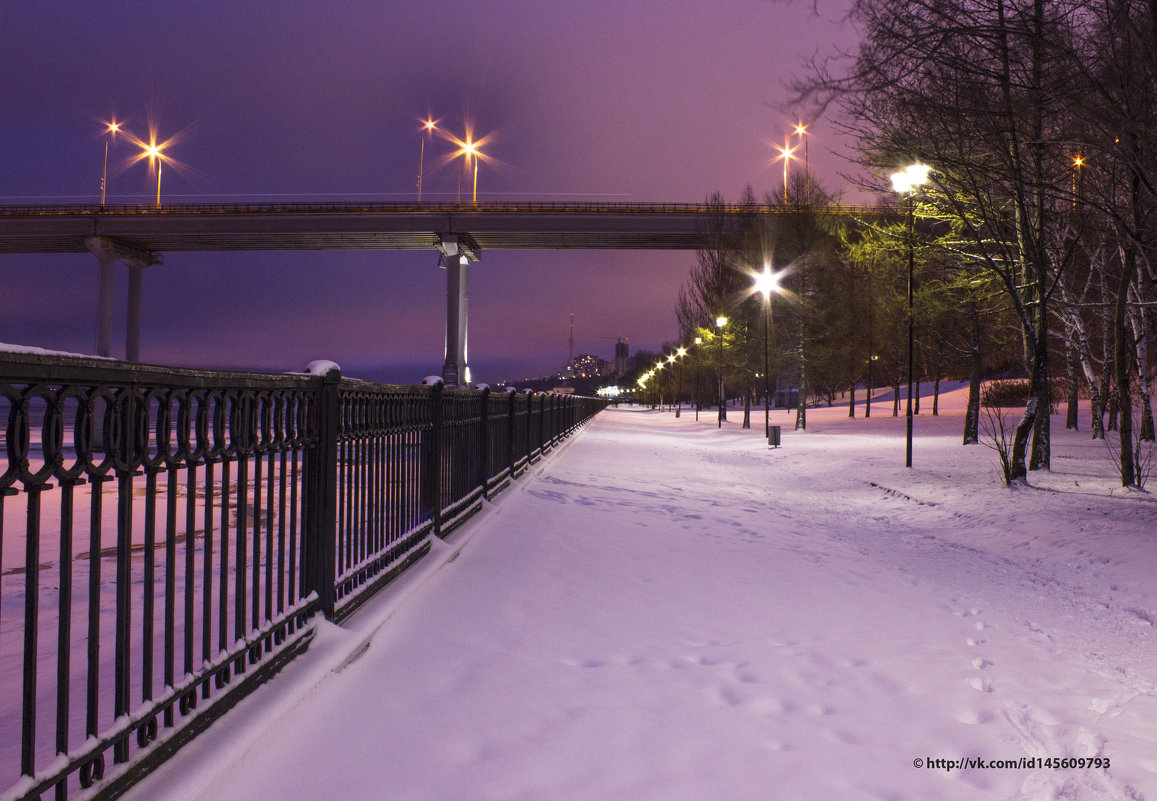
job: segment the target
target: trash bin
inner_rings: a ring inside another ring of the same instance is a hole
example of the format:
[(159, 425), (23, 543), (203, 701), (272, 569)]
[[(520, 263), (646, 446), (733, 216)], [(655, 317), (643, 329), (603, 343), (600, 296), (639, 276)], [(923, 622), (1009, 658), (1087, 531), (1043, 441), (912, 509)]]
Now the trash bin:
[(781, 426), (777, 425), (770, 425), (768, 436), (769, 445), (773, 447), (779, 447), (781, 444)]

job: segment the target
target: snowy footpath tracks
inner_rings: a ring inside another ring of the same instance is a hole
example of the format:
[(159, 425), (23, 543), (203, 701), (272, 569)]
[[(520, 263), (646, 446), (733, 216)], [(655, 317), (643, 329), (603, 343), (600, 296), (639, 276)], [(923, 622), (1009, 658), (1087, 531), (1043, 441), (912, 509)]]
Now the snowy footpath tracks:
[(960, 420), (950, 399), (941, 398), (941, 416), (918, 418), (914, 469), (903, 468), (903, 419), (847, 420), (847, 409), (809, 409), (809, 432), (784, 431), (783, 448), (770, 450), (757, 432), (637, 409), (610, 409), (528, 475), (341, 628), (325, 626), (314, 648), (128, 796), (132, 798), (325, 798), (627, 800), (815, 798), (832, 799), (1157, 799), (1156, 505), (1148, 494), (1114, 491), (1111, 465), (1086, 434), (1054, 431), (1055, 471), (1030, 477), (1034, 486), (1011, 490), (999, 484), (991, 450), (959, 446)]

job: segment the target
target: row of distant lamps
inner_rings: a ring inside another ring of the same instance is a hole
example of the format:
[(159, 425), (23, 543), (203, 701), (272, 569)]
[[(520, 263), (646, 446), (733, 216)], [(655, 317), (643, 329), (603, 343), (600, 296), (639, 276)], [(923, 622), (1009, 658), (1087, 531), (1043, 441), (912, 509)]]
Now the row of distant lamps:
[[(125, 130), (120, 122), (114, 121), (105, 123), (104, 156), (101, 183), (101, 207), (106, 204), (108, 157), (110, 142), (114, 140), (117, 134), (122, 134), (142, 150), (137, 159), (148, 158), (151, 168), (155, 165), (157, 170), (156, 207), (161, 207), (161, 183), (163, 162), (171, 160), (163, 151), (168, 141), (158, 144), (155, 134), (150, 134), (150, 139), (147, 143)], [(417, 184), (417, 200), (421, 202), (424, 165), (424, 155), (426, 140), (436, 133), (441, 134), (459, 149), (450, 158), (465, 157), (467, 165), (472, 165), (473, 178), (472, 203), (477, 203), (478, 160), (486, 158), (480, 148), (486, 137), (476, 141), (468, 128), (464, 139), (460, 139), (438, 127), (438, 120), (427, 118), (423, 123)]]
[[(917, 163), (891, 175), (892, 186), (897, 193), (908, 196), (908, 231), (907, 242), (908, 258), (907, 285), (908, 331), (906, 429), (906, 467), (912, 467), (913, 411), (914, 348), (914, 191), (928, 181), (930, 166)], [(772, 315), (772, 297), (779, 292), (782, 273), (771, 270), (769, 263), (765, 262), (763, 272), (753, 275), (753, 291), (763, 296), (765, 312), (765, 368), (764, 372), (765, 436), (770, 436), (770, 335)], [(722, 362), (723, 330), (729, 321), (725, 316), (718, 316), (714, 322), (720, 333), (720, 366)], [(661, 360), (652, 370), (640, 377), (638, 384), (641, 389), (665, 365)], [(722, 373), (720, 369), (719, 403), (719, 427), (723, 419), (724, 391)], [(666, 363), (672, 364), (686, 353), (686, 348), (680, 348), (668, 357)], [(702, 339), (697, 336), (694, 345), (702, 345)]]
[[(753, 292), (762, 295), (765, 309), (764, 343), (765, 347), (764, 393), (765, 401), (765, 435), (770, 434), (770, 345), (769, 347), (772, 312), (772, 297), (781, 290), (780, 282), (785, 272), (772, 270), (769, 262), (765, 261), (762, 273), (752, 274), (753, 282)], [(673, 365), (687, 353), (687, 348), (680, 347), (673, 353), (668, 355), (666, 361), (659, 361), (654, 368), (641, 376), (638, 380), (638, 387), (643, 388), (665, 365)], [(724, 330), (729, 322), (728, 317), (720, 315), (715, 320), (715, 325), (719, 332), (719, 363), (721, 368)], [(720, 368), (718, 392), (719, 396), (718, 427), (722, 426), (725, 398), (722, 371)], [(693, 344), (698, 347), (704, 343), (702, 337), (696, 337)], [(698, 419), (698, 407), (696, 403), (696, 419)]]
[[(473, 179), (472, 202), (477, 204), (478, 161), (487, 158), (479, 149), (487, 137), (475, 140), (468, 125), (463, 139), (461, 139), (438, 127), (438, 120), (428, 117), (423, 121), (417, 181), (417, 200), (421, 203), (424, 166), (424, 154), (426, 141), (434, 134), (440, 134), (458, 148), (451, 159), (463, 156), (468, 167), (472, 167)], [(168, 141), (158, 144), (155, 135), (150, 134), (150, 141), (146, 143), (124, 130), (116, 120), (106, 123), (104, 153), (104, 164), (101, 183), (101, 206), (106, 204), (108, 150), (110, 142), (118, 133), (122, 133), (141, 149), (140, 158), (149, 158), (151, 168), (155, 163), (157, 171), (156, 205), (160, 207), (161, 176), (163, 163), (170, 159), (162, 152)], [(785, 139), (784, 147), (776, 147), (780, 153), (773, 161), (783, 160), (784, 174), (784, 198), (787, 199), (788, 165), (799, 145), (790, 148), (790, 141)], [(799, 137), (804, 148), (805, 175), (807, 171), (807, 126), (801, 122), (795, 126), (794, 134)], [(810, 180), (807, 194), (810, 203)], [(459, 201), (461, 188), (459, 184)]]

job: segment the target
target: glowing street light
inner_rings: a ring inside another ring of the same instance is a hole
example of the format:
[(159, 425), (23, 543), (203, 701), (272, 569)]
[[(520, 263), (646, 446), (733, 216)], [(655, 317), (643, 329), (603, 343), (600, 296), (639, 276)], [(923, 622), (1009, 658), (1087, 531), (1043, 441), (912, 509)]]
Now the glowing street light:
[(1081, 171), (1082, 167), (1087, 163), (1083, 156), (1078, 153), (1073, 159), (1074, 172), (1073, 177), (1073, 203), (1074, 209), (1077, 205), (1078, 194)]
[(772, 298), (780, 289), (780, 274), (771, 270), (770, 264), (765, 260), (763, 268), (763, 272), (754, 276), (754, 289), (763, 296), (765, 310), (765, 436), (770, 438), (770, 423), (769, 419), (770, 399), (769, 358), (769, 333), (771, 328), (772, 308)]
[(109, 146), (109, 142), (120, 130), (120, 124), (114, 120), (106, 124), (104, 154), (104, 163), (101, 182), (101, 207), (105, 205), (107, 181), (107, 166)]
[[(677, 376), (677, 382), (675, 392), (675, 402), (676, 400), (675, 415), (677, 419), (681, 414), (681, 391), (682, 369), (680, 366)], [(687, 348), (679, 347), (676, 351), (670, 358), (673, 364), (676, 359), (682, 360), (685, 356), (687, 352)]]
[(138, 143), (142, 150), (142, 157), (148, 157), (151, 167), (155, 162), (157, 173), (156, 207), (161, 208), (161, 188), (162, 170), (163, 164), (168, 158), (163, 152), (163, 148), (169, 143), (165, 142), (157, 145), (154, 135), (148, 144), (141, 142)]
[(930, 169), (927, 165), (914, 164), (907, 167), (904, 171), (892, 174), (891, 178), (894, 190), (899, 193), (907, 193), (908, 199), (908, 275), (907, 296), (908, 318), (907, 391), (906, 422), (906, 467), (912, 467), (913, 410), (914, 319), (913, 305), (914, 287), (914, 202), (913, 193), (917, 188), (927, 182)]
[(773, 162), (783, 160), (783, 186), (784, 204), (786, 205), (788, 201), (788, 189), (789, 163), (792, 158), (799, 158), (793, 154), (798, 149), (798, 145), (794, 147), (789, 147), (789, 139), (785, 136), (785, 142), (783, 147), (775, 146), (780, 154), (771, 161)]
[(805, 181), (807, 196), (807, 204), (811, 206), (811, 193), (810, 172), (808, 154), (808, 145), (806, 137), (808, 133), (807, 126), (801, 121), (796, 124), (794, 132), (800, 138), (803, 143), (804, 151), (804, 167)]
[(469, 141), (469, 134), (467, 140), (462, 147), (462, 153), (466, 156), (468, 165), (473, 161), (473, 178), (472, 203), (476, 205), (477, 197), (478, 158), (479, 154), (476, 143)]
[(417, 185), (417, 201), (421, 203), (423, 177), (424, 155), (424, 147), (426, 139), (429, 138), (436, 129), (437, 121), (428, 117), (423, 123), (423, 130), (420, 136), (420, 158)]
[(719, 330), (719, 367), (718, 386), (719, 396), (718, 423), (717, 427), (721, 428), (723, 422), (726, 418), (726, 400), (723, 367), (723, 347), (724, 329), (728, 322), (727, 318), (723, 316), (716, 317), (716, 326)]
[[(699, 407), (698, 390), (700, 357), (696, 359), (695, 366), (695, 388), (693, 394), (693, 404), (695, 407), (695, 420), (698, 421), (699, 417)], [(693, 343), (697, 346), (701, 346), (703, 341), (701, 337), (696, 337)]]
[[(466, 127), (464, 140), (442, 131), (443, 135), (454, 145), (459, 148), (449, 157), (449, 161), (463, 155), (468, 165), (473, 161), (473, 203), (477, 203), (477, 186), (478, 164), (479, 160), (490, 161), (494, 160), (481, 151), (494, 134), (489, 134), (479, 138), (474, 137), (472, 126), (468, 123)], [(459, 168), (459, 193), (458, 200), (461, 201), (461, 171)]]

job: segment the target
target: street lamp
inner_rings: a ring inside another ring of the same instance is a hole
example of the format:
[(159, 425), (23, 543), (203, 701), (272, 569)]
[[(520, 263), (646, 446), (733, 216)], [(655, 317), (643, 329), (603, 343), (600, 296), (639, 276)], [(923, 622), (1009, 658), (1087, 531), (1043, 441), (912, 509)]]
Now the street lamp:
[(699, 381), (699, 366), (701, 359), (701, 353), (702, 349), (697, 346), (701, 346), (703, 341), (701, 337), (695, 337), (694, 344), (698, 347), (699, 355), (695, 362), (695, 374), (694, 378), (695, 384), (693, 395), (693, 404), (695, 407), (695, 419), (698, 423), (699, 415), (698, 383)]
[(420, 135), (420, 157), (417, 187), (417, 200), (420, 204), (422, 197), (423, 172), (424, 162), (424, 147), (426, 139), (429, 138), (436, 129), (437, 121), (428, 117), (423, 123), (423, 131)]
[(806, 137), (807, 133), (807, 126), (801, 120), (795, 127), (794, 133), (801, 138), (804, 148), (804, 168), (807, 204), (811, 206), (811, 191), (810, 174), (808, 154), (808, 145)]
[(1073, 159), (1074, 172), (1073, 177), (1073, 207), (1076, 208), (1078, 204), (1081, 170), (1086, 163), (1086, 159), (1082, 155), (1078, 153)]
[(901, 172), (892, 174), (891, 178), (894, 190), (899, 193), (907, 193), (908, 203), (908, 265), (907, 288), (908, 325), (906, 432), (906, 467), (912, 467), (913, 423), (913, 375), (914, 353), (914, 315), (913, 308), (914, 286), (914, 190), (928, 180), (929, 166), (914, 163)]
[(771, 328), (772, 308), (772, 297), (779, 289), (779, 274), (771, 270), (769, 263), (765, 261), (762, 273), (755, 275), (754, 282), (756, 291), (763, 295), (765, 310), (765, 421), (765, 436), (770, 436), (769, 410), (770, 406), (769, 353), (769, 333)]
[(719, 373), (718, 384), (719, 398), (718, 421), (717, 427), (721, 428), (723, 422), (726, 418), (726, 402), (723, 369), (723, 346), (724, 328), (728, 322), (727, 318), (723, 316), (716, 317), (716, 326), (719, 331)]
[[(465, 140), (460, 140), (455, 137), (450, 137), (451, 141), (458, 146), (458, 150), (454, 153), (452, 158), (459, 156), (464, 156), (468, 165), (473, 161), (473, 193), (472, 200), (475, 205), (477, 201), (477, 190), (478, 160), (482, 155), (479, 149), (484, 140), (473, 140), (471, 132), (467, 130)], [(460, 185), (461, 173), (459, 169), (459, 202), (461, 198)]]
[(161, 207), (161, 188), (162, 166), (167, 157), (162, 151), (166, 143), (156, 144), (155, 138), (152, 138), (148, 144), (141, 142), (140, 145), (143, 151), (143, 155), (148, 157), (151, 165), (155, 162), (157, 169), (157, 179), (156, 202), (157, 209)]
[(104, 163), (101, 182), (101, 207), (105, 205), (107, 181), (107, 166), (109, 146), (109, 142), (111, 138), (115, 138), (116, 133), (120, 131), (120, 124), (114, 120), (106, 124), (104, 154)]
[(788, 187), (789, 163), (792, 158), (799, 158), (793, 154), (798, 147), (789, 147), (789, 139), (785, 135), (785, 142), (783, 147), (775, 146), (780, 155), (773, 159), (773, 163), (779, 160), (783, 160), (783, 190), (784, 206), (788, 201)]
[(468, 162), (473, 161), (473, 178), (472, 203), (476, 206), (477, 198), (478, 157), (477, 144), (467, 141), (464, 147), (464, 151), (468, 158)]
[[(677, 381), (675, 393), (675, 399), (676, 403), (675, 414), (676, 418), (679, 418), (681, 414), (681, 388), (682, 368), (680, 367), (677, 376)], [(687, 353), (686, 348), (679, 347), (671, 358), (672, 363), (677, 358), (681, 360)]]

